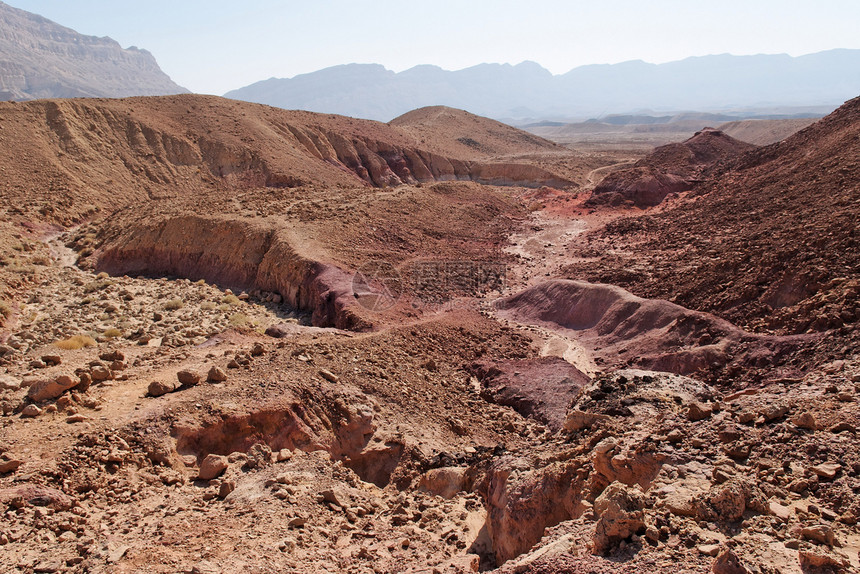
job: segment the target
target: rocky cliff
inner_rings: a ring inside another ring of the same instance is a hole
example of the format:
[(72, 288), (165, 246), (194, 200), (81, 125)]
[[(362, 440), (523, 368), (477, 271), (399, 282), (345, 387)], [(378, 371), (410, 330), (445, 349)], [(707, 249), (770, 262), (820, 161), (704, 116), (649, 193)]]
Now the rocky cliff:
[(138, 95), (161, 95), (188, 92), (184, 88), (174, 83), (159, 67), (154, 57), (149, 52), (135, 48), (123, 49), (115, 40), (82, 35), (35, 14), (17, 9), (0, 2), (0, 100), (24, 100), (44, 98), (95, 97), (122, 97)]

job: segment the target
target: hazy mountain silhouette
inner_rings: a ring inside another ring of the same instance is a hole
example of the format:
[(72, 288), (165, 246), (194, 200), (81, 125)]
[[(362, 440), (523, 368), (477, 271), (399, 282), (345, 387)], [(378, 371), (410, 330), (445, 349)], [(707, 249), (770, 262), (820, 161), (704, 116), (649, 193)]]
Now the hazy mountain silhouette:
[(42, 17), (0, 2), (0, 100), (23, 100), (44, 98), (93, 97), (117, 97), (184, 93), (188, 91), (176, 84), (160, 69), (154, 57), (149, 52), (135, 48), (124, 49), (115, 41), (107, 37), (85, 36)]
[(653, 112), (684, 110), (726, 111), (750, 108), (762, 109), (792, 106), (836, 106), (860, 93), (860, 50), (837, 49), (798, 57), (783, 54), (744, 56), (718, 55), (695, 57), (658, 65), (636, 60), (612, 65), (593, 65), (578, 67), (565, 74), (555, 76), (534, 62), (515, 64), (484, 64), (456, 71), (447, 71), (435, 66), (423, 65), (398, 73), (392, 72), (377, 64), (352, 64), (333, 67), (288, 79), (271, 78), (227, 93), (228, 97), (288, 108), (340, 114), (386, 121), (415, 108), (433, 105), (444, 105), (499, 119), (586, 117), (646, 110)]

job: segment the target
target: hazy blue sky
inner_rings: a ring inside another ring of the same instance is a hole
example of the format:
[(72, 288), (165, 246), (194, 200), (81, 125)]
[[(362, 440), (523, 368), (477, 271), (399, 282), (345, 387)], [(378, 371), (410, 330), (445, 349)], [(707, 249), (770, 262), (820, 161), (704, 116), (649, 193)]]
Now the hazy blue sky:
[(112, 37), (125, 47), (133, 45), (150, 50), (174, 81), (196, 92), (217, 94), (271, 77), (289, 77), (334, 65), (356, 62), (382, 64), (397, 72), (419, 64), (435, 64), (451, 71), (484, 62), (513, 63), (533, 59), (557, 75), (582, 64), (611, 63), (634, 59), (657, 63), (709, 54), (787, 53), (794, 56), (835, 48), (860, 48), (860, 0), (723, 0), (719, 1), (675, 0), (529, 0), (389, 1), (327, 0), (5, 0), (10, 5), (39, 14), (85, 34)]

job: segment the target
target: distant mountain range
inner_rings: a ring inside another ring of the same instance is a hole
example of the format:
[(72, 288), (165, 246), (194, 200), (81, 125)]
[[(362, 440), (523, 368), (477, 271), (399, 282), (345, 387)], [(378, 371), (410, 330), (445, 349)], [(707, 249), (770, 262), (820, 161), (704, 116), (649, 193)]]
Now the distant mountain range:
[(621, 113), (664, 113), (682, 110), (721, 111), (754, 110), (758, 113), (797, 113), (786, 108), (816, 108), (816, 113), (825, 113), (860, 93), (860, 50), (837, 49), (798, 57), (783, 54), (746, 56), (716, 55), (690, 58), (663, 64), (632, 61), (611, 65), (580, 66), (563, 75), (554, 75), (534, 62), (517, 64), (482, 64), (455, 72), (424, 64), (396, 74), (377, 64), (353, 64), (337, 66), (287, 79), (272, 78), (229, 92), (225, 96), (290, 109), (300, 109), (387, 121), (410, 110), (424, 106), (443, 105), (502, 120), (581, 119)]
[(118, 97), (186, 93), (187, 90), (176, 84), (160, 69), (155, 59), (149, 52), (135, 48), (123, 49), (115, 40), (82, 35), (42, 17), (0, 2), (0, 100), (24, 100), (45, 98), (94, 97)]

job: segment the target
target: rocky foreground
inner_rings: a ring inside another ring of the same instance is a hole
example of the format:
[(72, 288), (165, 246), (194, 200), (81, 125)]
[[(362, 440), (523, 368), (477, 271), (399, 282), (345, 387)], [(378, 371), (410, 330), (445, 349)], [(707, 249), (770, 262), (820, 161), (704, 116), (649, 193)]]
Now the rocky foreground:
[[(24, 310), (27, 319), (3, 345), (3, 502), (7, 509), (0, 539), (12, 571), (342, 571), (349, 572), (464, 571), (500, 567), (503, 572), (661, 571), (670, 566), (686, 571), (736, 572), (733, 562), (752, 572), (809, 571), (815, 565), (846, 572), (858, 565), (860, 462), (856, 442), (860, 361), (836, 360), (803, 376), (732, 392), (684, 376), (626, 369), (592, 379), (560, 377), (569, 405), (553, 418), (558, 395), (533, 396), (539, 386), (530, 376), (551, 358), (540, 358), (538, 335), (502, 326), (474, 311), (368, 335), (302, 326), (302, 314), (285, 315), (272, 294), (233, 294), (201, 282), (100, 276), (71, 267), (46, 267), (41, 288), (33, 290)], [(488, 374), (509, 364), (516, 370), (506, 399)], [(474, 361), (499, 366), (475, 371)], [(73, 343), (85, 324), (91, 334)]]

